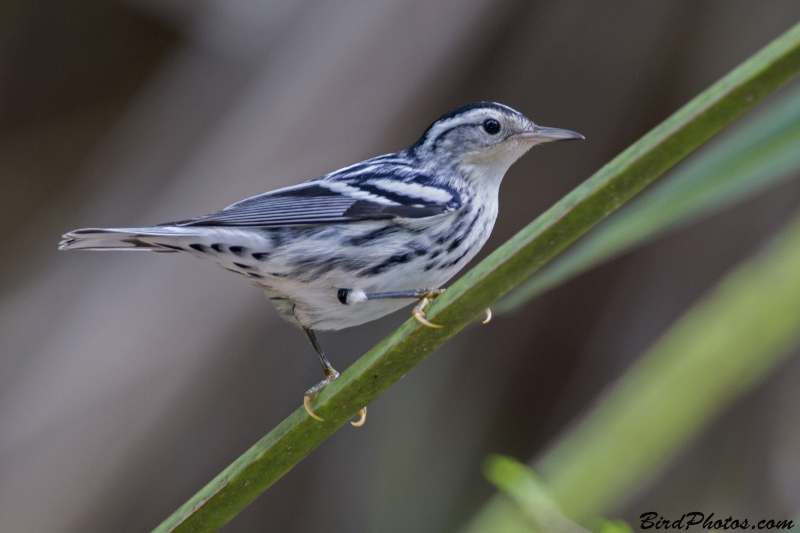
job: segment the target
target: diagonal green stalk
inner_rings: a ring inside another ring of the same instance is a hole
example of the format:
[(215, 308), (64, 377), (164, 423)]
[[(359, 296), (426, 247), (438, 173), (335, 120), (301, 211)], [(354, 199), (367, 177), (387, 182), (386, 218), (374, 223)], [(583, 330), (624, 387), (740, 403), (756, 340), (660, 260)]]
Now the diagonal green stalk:
[[(730, 403), (752, 389), (791, 354), (800, 339), (800, 216), (796, 216), (773, 242), (756, 256), (737, 267), (691, 308), (636, 362), (578, 424), (571, 428), (535, 466), (542, 479), (537, 494), (524, 477), (529, 473), (516, 466), (512, 470), (512, 483), (503, 486), (506, 496), (495, 497), (477, 515), (465, 531), (471, 533), (521, 533), (530, 529), (523, 522), (525, 517), (542, 509), (547, 519), (554, 505), (571, 519), (583, 523), (606, 512), (663, 469), (668, 460)], [(523, 513), (508, 504), (508, 496), (526, 509)], [(541, 494), (546, 493), (553, 500), (543, 505)]]
[(444, 326), (441, 330), (425, 328), (411, 319), (362, 357), (321, 393), (315, 404), (315, 411), (327, 420), (323, 423), (310, 419), (301, 407), (258, 442), (156, 528), (156, 532), (215, 532), (352, 417), (364, 405), (370, 402), (497, 300), (652, 181), (800, 70), (800, 25), (796, 25), (690, 102), (601, 169), (470, 271), (431, 305), (427, 317)]
[(634, 365), (590, 414), (537, 464), (537, 469), (566, 514), (577, 521), (607, 509), (640, 483), (660, 470), (666, 460), (736, 398), (751, 390), (792, 353), (800, 336), (800, 217), (795, 217), (771, 243), (756, 256), (733, 269), (703, 298), (682, 315)]

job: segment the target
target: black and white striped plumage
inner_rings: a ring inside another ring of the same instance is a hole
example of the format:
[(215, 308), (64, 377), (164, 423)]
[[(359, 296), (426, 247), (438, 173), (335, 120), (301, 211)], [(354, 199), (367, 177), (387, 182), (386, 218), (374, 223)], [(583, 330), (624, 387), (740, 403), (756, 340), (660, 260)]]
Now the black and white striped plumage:
[(379, 318), (413, 302), (407, 299), (364, 299), (364, 294), (440, 287), (455, 275), (485, 244), (497, 216), (499, 185), (508, 167), (534, 145), (543, 142), (581, 137), (573, 132), (539, 127), (516, 111), (497, 103), (481, 102), (455, 109), (432, 124), (416, 144), (403, 151), (370, 159), (310, 181), (249, 198), (216, 213), (152, 227), (78, 230), (65, 234), (59, 249), (123, 249), (186, 253), (212, 261), (247, 278), (253, 284), (263, 289), (285, 318), (308, 329), (337, 330)]

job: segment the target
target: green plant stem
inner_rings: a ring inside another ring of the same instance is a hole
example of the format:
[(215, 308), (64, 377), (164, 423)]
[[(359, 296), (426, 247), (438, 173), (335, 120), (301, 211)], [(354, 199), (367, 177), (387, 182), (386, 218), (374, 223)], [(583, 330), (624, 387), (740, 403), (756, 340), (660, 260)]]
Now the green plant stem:
[(300, 408), (258, 442), (156, 528), (156, 532), (209, 532), (217, 530), (352, 417), (364, 405), (370, 402), (448, 339), (457, 333), (500, 297), (525, 279), (581, 235), (681, 159), (765, 96), (791, 78), (800, 68), (800, 25), (797, 25), (694, 99), (600, 170), (475, 267), (431, 304), (427, 318), (444, 326), (440, 329), (424, 328), (411, 319), (362, 357), (321, 393), (315, 404), (315, 411), (327, 421), (317, 423)]
[[(582, 522), (603, 514), (664, 467), (670, 457), (730, 403), (758, 384), (790, 354), (800, 338), (800, 217), (797, 217), (767, 249), (726, 276), (708, 296), (695, 305), (676, 322), (620, 380), (577, 426), (561, 439), (535, 466), (552, 498), (570, 519)], [(498, 496), (480, 512), (468, 529), (469, 533), (510, 533), (524, 530), (502, 496)]]

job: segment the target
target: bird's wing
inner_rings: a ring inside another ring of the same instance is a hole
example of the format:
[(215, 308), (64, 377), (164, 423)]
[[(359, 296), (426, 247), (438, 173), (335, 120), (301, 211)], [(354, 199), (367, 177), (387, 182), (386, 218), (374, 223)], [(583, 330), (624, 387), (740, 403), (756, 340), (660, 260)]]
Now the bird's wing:
[(218, 212), (192, 219), (166, 224), (178, 226), (252, 226), (264, 227), (349, 222), (355, 221), (406, 218), (413, 219), (433, 216), (459, 209), (462, 201), (456, 192), (446, 187), (429, 185), (414, 181), (403, 182), (390, 175), (373, 173), (368, 175), (363, 174), (345, 179), (322, 178), (252, 197), (234, 204)]

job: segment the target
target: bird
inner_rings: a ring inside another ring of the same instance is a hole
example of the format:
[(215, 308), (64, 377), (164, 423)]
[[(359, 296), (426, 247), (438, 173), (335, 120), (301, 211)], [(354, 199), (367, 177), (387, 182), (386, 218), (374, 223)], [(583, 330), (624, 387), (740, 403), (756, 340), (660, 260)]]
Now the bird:
[[(583, 135), (569, 130), (539, 126), (518, 111), (496, 102), (481, 101), (455, 108), (434, 121), (409, 148), (363, 161), (311, 180), (250, 197), (211, 214), (148, 227), (128, 228), (83, 228), (63, 234), (59, 250), (143, 250), (164, 253), (182, 253), (213, 262), (241, 276), (264, 292), (283, 318), (302, 329), (316, 353), (325, 377), (304, 394), (304, 407), (310, 417), (323, 421), (312, 409), (312, 403), (323, 388), (339, 377), (318, 342), (315, 331), (339, 330), (372, 321), (416, 302), (411, 315), (426, 327), (442, 327), (427, 320), (424, 311), (431, 300), (444, 292), (443, 285), (462, 269), (486, 243), (498, 215), (499, 186), (509, 167), (535, 145), (556, 141), (584, 139)], [(366, 419), (366, 406), (352, 425), (361, 426)]]

